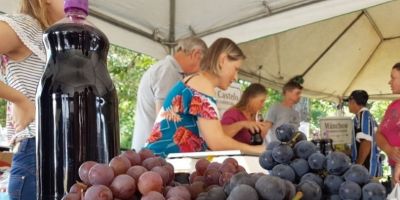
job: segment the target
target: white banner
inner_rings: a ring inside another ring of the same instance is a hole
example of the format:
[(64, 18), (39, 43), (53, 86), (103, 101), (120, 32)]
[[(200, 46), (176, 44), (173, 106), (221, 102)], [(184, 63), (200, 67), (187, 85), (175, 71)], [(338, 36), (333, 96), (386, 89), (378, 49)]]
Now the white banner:
[(230, 85), (230, 87), (226, 90), (216, 89), (217, 99), (217, 105), (221, 118), (225, 111), (234, 105), (238, 102), (241, 96), (240, 84), (235, 82)]
[(334, 145), (339, 144), (351, 144), (352, 140), (352, 135), (353, 123), (351, 118), (349, 117), (329, 117), (325, 118), (321, 118), (320, 121), (320, 130), (322, 135), (327, 134), (328, 138), (332, 139)]

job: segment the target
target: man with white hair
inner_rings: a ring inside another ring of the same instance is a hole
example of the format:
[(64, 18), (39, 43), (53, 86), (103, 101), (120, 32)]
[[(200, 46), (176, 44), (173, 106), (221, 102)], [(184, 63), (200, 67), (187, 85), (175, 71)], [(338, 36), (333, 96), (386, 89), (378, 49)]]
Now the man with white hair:
[(157, 116), (161, 108), (165, 98), (171, 88), (186, 75), (198, 72), (200, 68), (200, 63), (207, 50), (207, 47), (204, 41), (196, 37), (190, 37), (179, 40), (176, 49), (176, 53), (172, 56), (169, 55), (152, 66), (145, 72), (140, 82), (137, 95), (137, 100), (135, 116), (135, 124), (132, 143), (132, 148), (138, 151), (142, 149), (150, 134)]

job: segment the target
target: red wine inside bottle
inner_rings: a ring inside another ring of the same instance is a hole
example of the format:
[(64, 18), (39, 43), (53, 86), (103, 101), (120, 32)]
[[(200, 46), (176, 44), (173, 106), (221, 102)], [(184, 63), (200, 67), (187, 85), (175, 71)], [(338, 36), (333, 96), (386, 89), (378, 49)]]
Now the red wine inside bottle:
[(90, 160), (105, 163), (109, 162), (111, 158), (119, 154), (119, 133), (117, 93), (107, 69), (106, 61), (109, 45), (108, 39), (100, 30), (86, 23), (58, 23), (45, 31), (44, 38), (48, 59), (45, 71), (39, 85), (37, 93), (37, 124), (38, 128), (37, 163), (38, 199), (61, 199), (64, 195), (75, 182), (80, 180), (78, 174), (79, 166), (84, 162)]

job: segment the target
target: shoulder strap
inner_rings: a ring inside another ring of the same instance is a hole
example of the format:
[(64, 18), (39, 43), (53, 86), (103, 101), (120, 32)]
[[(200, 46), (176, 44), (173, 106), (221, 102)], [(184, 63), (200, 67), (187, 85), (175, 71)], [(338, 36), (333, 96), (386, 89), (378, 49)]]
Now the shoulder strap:
[(197, 73), (195, 74), (194, 74), (190, 76), (186, 79), (184, 83), (186, 84), (194, 77), (200, 74)]

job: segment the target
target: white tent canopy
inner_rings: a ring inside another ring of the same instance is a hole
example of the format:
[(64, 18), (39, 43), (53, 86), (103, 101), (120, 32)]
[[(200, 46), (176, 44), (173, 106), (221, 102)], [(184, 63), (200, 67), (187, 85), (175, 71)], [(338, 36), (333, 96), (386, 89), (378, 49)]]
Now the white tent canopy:
[(366, 89), (371, 97), (377, 99), (384, 99), (393, 97), (388, 83), (390, 76), (391, 67), (400, 60), (400, 25), (400, 17), (397, 13), (400, 8), (400, 1), (393, 1), (381, 5), (339, 16), (330, 19), (307, 25), (270, 36), (247, 42), (242, 43), (241, 46), (248, 56), (242, 74), (247, 75), (249, 80), (258, 80), (253, 76), (259, 74), (266, 83), (278, 87), (291, 77), (300, 74), (304, 74), (306, 93), (310, 96), (333, 99), (337, 97), (350, 94), (353, 89)]
[[(310, 96), (332, 99), (347, 94), (356, 88), (364, 88), (376, 98), (386, 98), (390, 92), (387, 82), (390, 68), (400, 55), (394, 50), (400, 43), (396, 38), (400, 33), (400, 27), (393, 24), (400, 24), (400, 16), (394, 15), (400, 8), (399, 1), (380, 0), (227, 0), (93, 0), (90, 3), (90, 20), (106, 33), (112, 43), (159, 58), (167, 55), (178, 39), (192, 35), (200, 36), (209, 44), (219, 37), (228, 37), (239, 43), (248, 57), (241, 73), (241, 78), (254, 81), (260, 80), (268, 86), (278, 88), (292, 76), (305, 73), (305, 93)], [(18, 0), (0, 0), (0, 11), (6, 13), (15, 12)]]

